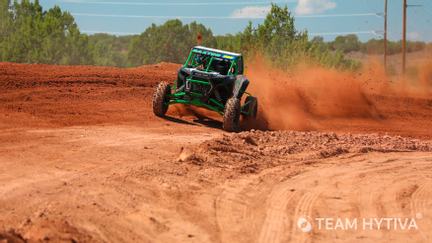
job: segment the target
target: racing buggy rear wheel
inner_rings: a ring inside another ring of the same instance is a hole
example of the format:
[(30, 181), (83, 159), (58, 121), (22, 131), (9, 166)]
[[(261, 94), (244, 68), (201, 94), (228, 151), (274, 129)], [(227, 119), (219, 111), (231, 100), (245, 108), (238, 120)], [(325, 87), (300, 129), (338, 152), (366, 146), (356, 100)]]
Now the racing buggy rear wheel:
[(240, 127), (239, 122), (240, 124), (240, 112), (241, 114), (240, 100), (237, 98), (233, 97), (229, 99), (228, 98), (227, 104), (226, 102), (223, 120), (223, 129), (226, 131), (231, 132), (235, 132), (239, 131)]
[(153, 97), (152, 105), (154, 114), (159, 117), (164, 117), (168, 109), (170, 99), (169, 95), (171, 94), (171, 89), (170, 85), (166, 82), (160, 82), (156, 88)]
[(246, 112), (247, 115), (244, 116), (245, 119), (256, 119), (258, 111), (258, 101), (256, 97), (251, 96), (247, 96), (245, 101), (244, 112)]

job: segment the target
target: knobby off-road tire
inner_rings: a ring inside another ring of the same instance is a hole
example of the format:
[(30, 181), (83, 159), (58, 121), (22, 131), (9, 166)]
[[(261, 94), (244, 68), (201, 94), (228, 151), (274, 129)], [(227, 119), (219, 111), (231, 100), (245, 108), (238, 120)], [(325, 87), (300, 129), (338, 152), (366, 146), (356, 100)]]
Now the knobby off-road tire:
[(241, 111), (240, 104), (240, 100), (234, 97), (229, 99), (228, 100), (225, 106), (224, 116), (223, 123), (223, 129), (226, 131), (231, 132), (235, 132), (239, 131), (240, 127), (240, 115)]
[(152, 106), (153, 104), (153, 111), (156, 116), (160, 117), (164, 117), (168, 109), (169, 104), (169, 96), (171, 93), (171, 88), (167, 82), (160, 82), (156, 88), (153, 97)]
[(248, 116), (245, 116), (245, 119), (255, 119), (257, 118), (258, 108), (258, 101), (256, 97), (251, 96), (247, 96), (245, 102), (246, 103), (250, 103), (251, 108), (250, 106), (249, 108), (252, 112), (253, 113)]

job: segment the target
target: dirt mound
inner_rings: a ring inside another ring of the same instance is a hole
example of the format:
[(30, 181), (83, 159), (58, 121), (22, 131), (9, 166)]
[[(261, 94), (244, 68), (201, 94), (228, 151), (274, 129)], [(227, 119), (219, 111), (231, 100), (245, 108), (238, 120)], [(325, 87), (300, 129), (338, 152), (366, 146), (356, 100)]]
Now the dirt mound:
[(179, 161), (188, 161), (194, 164), (206, 167), (215, 167), (242, 172), (257, 172), (263, 169), (293, 162), (298, 162), (307, 163), (314, 160), (325, 159), (345, 154), (360, 154), (372, 152), (388, 153), (391, 152), (432, 152), (432, 141), (413, 139), (397, 136), (384, 136), (376, 134), (344, 134), (316, 132), (278, 131), (270, 132), (253, 131), (230, 135), (225, 135), (221, 138), (208, 141), (202, 144), (195, 151), (187, 150), (180, 153)]
[[(141, 123), (145, 120), (155, 120), (150, 110), (151, 96), (155, 85), (162, 80), (170, 81), (174, 79), (179, 65), (165, 63), (125, 69), (108, 67), (82, 66), (66, 66), (52, 65), (0, 63), (0, 87), (3, 91), (0, 95), (0, 111), (4, 116), (0, 115), (0, 120), (6, 120), (7, 125), (44, 126), (60, 126), (83, 125), (110, 123)], [(13, 123), (7, 121), (13, 120)]]
[(16, 230), (10, 230), (8, 231), (0, 232), (0, 242), (5, 243), (23, 243), (25, 242), (24, 238), (18, 233), (14, 231)]
[(148, 65), (135, 68), (121, 68), (109, 67), (87, 66), (72, 66), (54, 65), (32, 64), (0, 63), (0, 87), (3, 89), (8, 89), (34, 87), (53, 86), (58, 87), (65, 86), (93, 84), (107, 85), (116, 87), (127, 86), (146, 87), (153, 86), (160, 81), (165, 80), (171, 80), (176, 73), (174, 72), (181, 66), (174, 64), (164, 63), (152, 65)]
[(56, 221), (45, 219), (38, 222), (39, 223), (34, 223), (30, 221), (26, 222), (20, 229), (11, 229), (0, 234), (0, 243), (3, 240), (8, 243), (35, 242), (100, 242), (90, 235), (83, 230), (80, 230), (73, 226), (66, 220), (60, 221)]

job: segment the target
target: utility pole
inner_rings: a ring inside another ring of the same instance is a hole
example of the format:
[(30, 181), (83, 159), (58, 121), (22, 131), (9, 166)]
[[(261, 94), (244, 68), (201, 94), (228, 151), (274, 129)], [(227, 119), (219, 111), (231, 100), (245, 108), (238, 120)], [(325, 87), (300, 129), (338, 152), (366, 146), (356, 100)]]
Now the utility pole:
[(387, 69), (387, 29), (388, 21), (387, 23), (388, 15), (388, 0), (385, 0), (385, 4), (384, 19), (385, 17), (384, 24), (384, 67), (386, 71)]
[(406, 35), (407, 29), (407, 8), (410, 7), (420, 7), (423, 5), (413, 4), (409, 5), (407, 4), (407, 0), (403, 0), (403, 20), (402, 47), (402, 51), (403, 55), (402, 59), (402, 71), (405, 76), (406, 70), (406, 61), (407, 43)]
[(406, 34), (407, 28), (406, 24), (407, 18), (407, 0), (403, 0), (403, 18), (402, 43), (402, 72), (404, 76), (406, 72)]

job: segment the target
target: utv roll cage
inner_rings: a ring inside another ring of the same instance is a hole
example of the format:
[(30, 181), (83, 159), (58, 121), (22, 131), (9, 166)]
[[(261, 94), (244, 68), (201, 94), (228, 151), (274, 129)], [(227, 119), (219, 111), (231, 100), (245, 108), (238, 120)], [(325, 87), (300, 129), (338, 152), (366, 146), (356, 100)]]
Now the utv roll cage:
[[(191, 49), (186, 61), (178, 72), (177, 78), (172, 86), (166, 82), (161, 82), (156, 89), (153, 100), (153, 107), (154, 113), (158, 116), (163, 117), (167, 111), (169, 106), (173, 104), (182, 104), (202, 107), (218, 113), (224, 117), (224, 129), (228, 131), (233, 131), (238, 130), (240, 115), (246, 119), (255, 118), (257, 113), (258, 100), (246, 91), (250, 81), (244, 75), (243, 57), (241, 54), (219, 50), (201, 46), (196, 46)], [(243, 101), (242, 97), (245, 93), (247, 96)]]
[(229, 67), (226, 73), (224, 72), (220, 74), (227, 75), (242, 75), (244, 70), (243, 63), (243, 58), (241, 54), (223, 51), (205, 47), (199, 46), (195, 46), (191, 51), (186, 61), (182, 67), (189, 68), (194, 68), (198, 67), (201, 63), (197, 63), (195, 57), (201, 55), (209, 57), (209, 60), (206, 60), (207, 64), (204, 68), (204, 72), (214, 72), (214, 71), (218, 72), (220, 70), (212, 70), (211, 68), (214, 64), (214, 62), (220, 62), (222, 61), (230, 63)]

